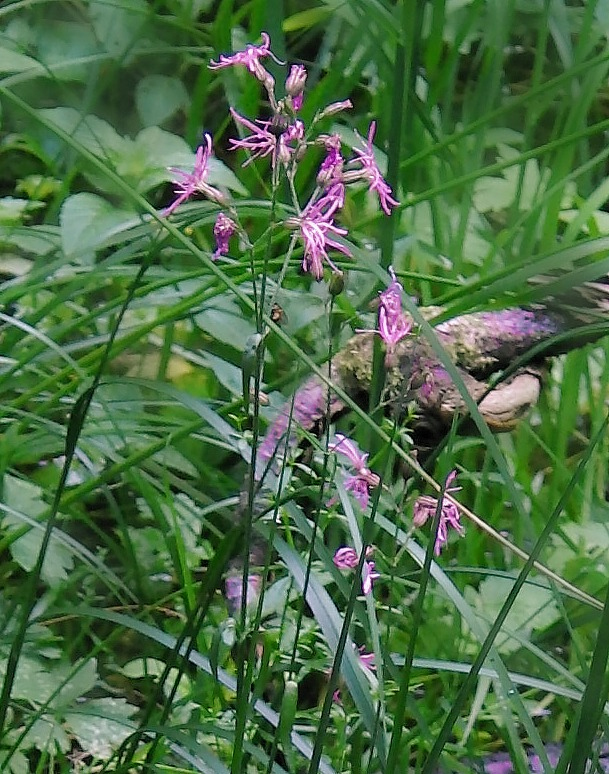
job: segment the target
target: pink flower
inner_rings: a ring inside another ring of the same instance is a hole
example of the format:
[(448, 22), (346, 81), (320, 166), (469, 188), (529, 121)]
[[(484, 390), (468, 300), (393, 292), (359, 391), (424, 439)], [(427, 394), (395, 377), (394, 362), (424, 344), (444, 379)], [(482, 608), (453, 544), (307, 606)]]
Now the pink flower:
[(380, 292), (378, 322), (379, 332), (390, 352), (400, 340), (410, 334), (412, 327), (412, 322), (404, 313), (402, 309), (402, 298), (403, 288), (397, 279), (393, 267), (388, 268), (392, 281), (385, 291)]
[(277, 136), (268, 130), (272, 122), (256, 120), (256, 124), (241, 116), (231, 107), (230, 111), (235, 121), (250, 130), (253, 133), (241, 140), (230, 139), (231, 151), (241, 147), (252, 154), (250, 158), (242, 165), (245, 166), (257, 158), (262, 158), (275, 153), (277, 142)]
[(355, 473), (346, 478), (344, 486), (347, 490), (352, 491), (354, 496), (364, 510), (368, 507), (370, 489), (374, 488), (379, 485), (380, 480), (379, 476), (371, 471), (367, 466), (368, 454), (362, 453), (352, 441), (342, 434), (336, 434), (334, 442), (330, 443), (328, 447), (330, 451), (335, 451), (340, 453), (347, 457), (355, 470)]
[(365, 561), (362, 570), (362, 590), (365, 596), (372, 592), (373, 581), (382, 576), (374, 570), (375, 565), (374, 562)]
[(245, 50), (229, 56), (221, 55), (218, 62), (210, 61), (209, 68), (213, 70), (229, 67), (235, 65), (243, 65), (260, 81), (264, 84), (268, 91), (272, 91), (274, 84), (274, 80), (269, 72), (260, 64), (260, 59), (270, 56), (279, 63), (279, 62), (270, 50), (270, 38), (268, 34), (264, 32), (260, 34), (264, 43), (258, 46), (250, 44), (246, 46)]
[[(327, 408), (327, 392), (314, 376), (297, 391), (294, 398), (293, 405), (289, 402), (285, 405), (277, 418), (270, 427), (263, 441), (258, 450), (258, 461), (264, 465), (274, 457), (280, 449), (282, 440), (286, 440), (281, 451), (295, 445), (297, 438), (296, 430), (300, 426), (309, 430), (325, 416)], [(290, 437), (286, 438), (288, 430), (290, 426)]]
[(345, 182), (351, 182), (358, 180), (366, 180), (369, 184), (369, 190), (376, 192), (379, 198), (380, 206), (388, 216), (391, 212), (390, 207), (398, 205), (399, 202), (391, 196), (391, 189), (384, 179), (376, 162), (372, 143), (376, 129), (376, 122), (372, 122), (370, 126), (367, 141), (366, 143), (362, 138), (363, 149), (353, 148), (358, 157), (354, 162), (361, 164), (361, 168), (348, 172), (345, 176)]
[(357, 470), (366, 469), (367, 460), (369, 455), (360, 451), (355, 443), (343, 434), (336, 434), (334, 442), (329, 443), (328, 450), (338, 452), (346, 457)]
[(237, 227), (234, 221), (227, 216), (221, 211), (217, 217), (213, 231), (216, 242), (216, 248), (212, 255), (212, 259), (215, 260), (228, 252), (230, 239), (235, 232)]
[(411, 333), (412, 329), (412, 322), (402, 309), (402, 298), (403, 288), (397, 279), (393, 268), (389, 266), (388, 271), (392, 279), (390, 285), (383, 291), (379, 295), (378, 330), (370, 331), (363, 329), (356, 330), (357, 333), (371, 332), (379, 334), (385, 343), (387, 355), (386, 363), (389, 364), (395, 347), (399, 341)]
[[(229, 575), (225, 581), (225, 595), (229, 609), (233, 615), (241, 609), (242, 603), (243, 579), (241, 575)], [(246, 589), (246, 606), (251, 605), (257, 598), (260, 592), (262, 581), (261, 575), (249, 575), (247, 580)]]
[(307, 77), (307, 72), (303, 65), (296, 65), (292, 65), (287, 79), (285, 85), (286, 94), (292, 98), (292, 106), (295, 111), (299, 111), (302, 105), (303, 95)]
[[(355, 569), (359, 563), (359, 557), (357, 553), (353, 548), (347, 547), (341, 547), (334, 554), (333, 561), (336, 567), (340, 569)], [(374, 563), (366, 559), (363, 564), (362, 573), (362, 592), (366, 595), (370, 594), (372, 590), (374, 580), (379, 578), (380, 574), (376, 572)], [(370, 556), (373, 550), (372, 546), (368, 546), (365, 550), (366, 557)]]
[[(279, 137), (277, 148), (277, 158), (286, 166), (291, 160), (300, 142), (304, 137), (304, 125), (302, 121), (297, 120), (286, 129)], [(290, 143), (297, 143), (295, 148), (290, 147)]]
[(220, 191), (207, 183), (208, 167), (209, 159), (212, 153), (212, 139), (210, 134), (204, 133), (204, 144), (199, 146), (196, 153), (194, 170), (191, 174), (170, 166), (169, 171), (178, 176), (173, 181), (177, 197), (162, 213), (168, 217), (179, 206), (197, 192), (203, 193), (211, 199), (217, 201), (224, 201), (224, 196)]
[[(460, 514), (456, 505), (443, 497), (441, 503), (440, 520), (433, 552), (438, 556), (448, 540), (448, 532), (449, 526), (460, 535), (464, 535), (464, 529), (460, 522)], [(438, 499), (428, 496), (420, 496), (415, 502), (413, 513), (413, 523), (416, 528), (424, 525), (428, 519), (434, 517), (438, 507)], [(459, 491), (460, 487), (451, 487), (450, 485), (456, 477), (456, 471), (452, 471), (447, 477), (445, 485), (445, 494)]]
[(353, 106), (350, 100), (345, 100), (331, 103), (318, 114), (316, 115), (315, 120), (318, 121), (322, 120), (324, 118), (335, 115), (340, 112), (344, 110), (352, 108)]
[[(231, 106), (230, 111), (235, 121), (250, 130), (252, 134), (240, 140), (230, 139), (231, 150), (242, 148), (253, 154), (242, 166), (246, 166), (257, 158), (264, 158), (272, 153), (272, 167), (276, 168), (277, 159), (287, 166), (304, 136), (304, 125), (300, 119), (289, 125), (285, 130), (277, 136), (273, 122), (256, 120), (252, 122), (240, 115)], [(296, 148), (291, 147), (290, 143), (296, 143)]]
[(333, 561), (336, 567), (340, 569), (352, 569), (356, 567), (359, 561), (358, 554), (353, 548), (347, 547), (341, 547), (334, 553)]
[(335, 134), (325, 137), (325, 145), (327, 153), (326, 157), (320, 167), (317, 177), (317, 184), (323, 186), (327, 186), (332, 183), (341, 181), (344, 160), (341, 154), (341, 141), (339, 136)]
[(344, 186), (340, 183), (336, 183), (328, 189), (320, 199), (308, 203), (300, 217), (288, 219), (285, 224), (289, 227), (299, 227), (304, 246), (304, 252), (302, 264), (304, 272), (308, 271), (319, 281), (323, 276), (323, 261), (327, 262), (335, 272), (340, 271), (327, 255), (327, 248), (331, 247), (338, 250), (346, 255), (351, 256), (350, 250), (332, 238), (332, 235), (344, 236), (348, 233), (346, 229), (336, 226), (333, 221), (333, 214), (344, 205)]
[(374, 656), (373, 652), (369, 653), (365, 652), (363, 645), (361, 648), (359, 648), (358, 654), (360, 662), (366, 667), (372, 670), (375, 670)]

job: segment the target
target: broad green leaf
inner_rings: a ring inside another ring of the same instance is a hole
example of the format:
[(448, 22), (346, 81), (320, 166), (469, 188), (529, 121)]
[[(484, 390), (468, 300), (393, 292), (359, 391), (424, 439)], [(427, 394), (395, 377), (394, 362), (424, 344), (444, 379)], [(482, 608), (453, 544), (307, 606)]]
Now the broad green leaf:
[(106, 698), (90, 699), (79, 705), (79, 710), (65, 713), (65, 722), (67, 726), (77, 739), (79, 744), (85, 752), (98, 759), (108, 759), (116, 748), (133, 732), (133, 724), (128, 723), (128, 719), (135, 713), (136, 708), (128, 704), (125, 699)]
[(74, 80), (84, 82), (91, 77), (91, 62), (78, 61), (98, 53), (99, 47), (92, 30), (89, 25), (77, 22), (47, 19), (44, 30), (37, 38), (37, 44), (38, 54), (47, 74), (51, 71), (54, 78), (63, 81)]
[[(525, 584), (518, 596), (518, 603), (512, 606), (505, 622), (505, 628), (496, 641), (497, 649), (501, 652), (508, 653), (520, 648), (520, 643), (509, 635), (510, 630), (518, 632), (521, 637), (546, 628), (559, 619), (560, 615), (552, 591), (538, 584)], [(476, 609), (485, 621), (492, 621), (501, 609), (514, 582), (510, 577), (488, 576), (481, 583), (477, 592), (470, 587), (465, 590), (465, 597), (475, 610)]]
[(50, 715), (46, 715), (36, 719), (28, 729), (27, 733), (22, 743), (22, 748), (27, 749), (32, 746), (41, 751), (46, 751), (53, 753), (59, 750), (65, 753), (70, 749), (71, 745), (70, 739), (59, 721)]
[(40, 63), (34, 59), (18, 52), (2, 46), (0, 49), (0, 73), (12, 73), (33, 71), (36, 70), (41, 71), (43, 69)]
[(38, 225), (20, 226), (4, 226), (0, 224), (0, 239), (4, 245), (9, 244), (19, 248), (26, 253), (37, 255), (48, 255), (49, 253), (58, 249), (60, 242), (60, 229), (56, 226), (51, 226), (47, 225), (43, 226)]
[(74, 261), (81, 265), (93, 265), (96, 251), (102, 248), (107, 240), (128, 229), (137, 223), (132, 213), (118, 209), (97, 195), (83, 192), (69, 197), (63, 204), (60, 214), (61, 236), (63, 249), (67, 259)]
[(84, 115), (75, 109), (67, 107), (58, 107), (56, 108), (42, 109), (37, 112), (44, 120), (56, 125), (71, 136), (93, 154), (101, 159), (106, 159), (110, 162), (129, 150), (131, 141), (120, 136), (114, 128), (107, 122), (93, 115)]
[[(16, 750), (10, 754), (10, 758), (8, 757), (9, 753), (0, 753), (0, 771), (9, 771), (13, 774), (30, 774), (30, 766), (29, 761), (21, 750)], [(17, 729), (20, 731), (23, 729)]]
[[(56, 688), (58, 682), (50, 680), (48, 668), (41, 661), (26, 654), (22, 654), (20, 657), (13, 686), (12, 694), (13, 698), (25, 700), (34, 704), (39, 701), (41, 695), (41, 691), (52, 682)], [(6, 657), (3, 656), (0, 660), (0, 677), (4, 678), (6, 671)]]
[(204, 309), (195, 316), (195, 322), (204, 334), (229, 345), (241, 351), (249, 338), (257, 333), (255, 326), (249, 320), (245, 319), (237, 302), (230, 295), (224, 294), (214, 298), (207, 302)]
[(174, 76), (166, 76), (158, 74), (148, 74), (139, 81), (136, 88), (136, 106), (142, 122), (146, 126), (155, 126), (161, 124), (178, 111), (187, 108), (189, 101), (189, 97), (182, 81)]
[[(138, 133), (137, 137), (116, 157), (116, 171), (140, 193), (145, 193), (156, 186), (174, 179), (175, 175), (170, 168), (175, 168), (190, 172), (194, 169), (195, 153), (182, 138), (155, 126), (148, 126)], [(217, 158), (213, 157), (209, 159), (207, 180), (211, 185), (223, 187), (245, 196), (247, 191), (233, 172)]]
[(59, 693), (52, 698), (51, 706), (57, 709), (65, 708), (75, 703), (79, 699), (93, 689), (98, 679), (96, 663), (95, 659), (89, 658), (76, 665), (63, 665), (55, 668), (51, 674), (55, 681), (54, 691), (59, 687)]
[[(31, 519), (45, 512), (47, 508), (40, 489), (26, 480), (6, 474), (3, 480), (2, 502), (5, 507), (2, 522), (4, 530), (21, 528), (29, 522), (21, 514)], [(42, 569), (42, 577), (45, 582), (52, 586), (66, 579), (74, 564), (72, 552), (59, 540), (52, 536), (48, 546)], [(26, 571), (32, 570), (36, 563), (43, 539), (42, 525), (36, 529), (32, 527), (23, 535), (10, 544), (12, 558)]]
[(145, 38), (147, 22), (151, 9), (143, 0), (122, 0), (116, 3), (107, 3), (102, 0), (89, 0), (89, 13), (93, 28), (99, 41), (111, 55), (117, 59), (124, 59), (131, 49), (141, 40)]

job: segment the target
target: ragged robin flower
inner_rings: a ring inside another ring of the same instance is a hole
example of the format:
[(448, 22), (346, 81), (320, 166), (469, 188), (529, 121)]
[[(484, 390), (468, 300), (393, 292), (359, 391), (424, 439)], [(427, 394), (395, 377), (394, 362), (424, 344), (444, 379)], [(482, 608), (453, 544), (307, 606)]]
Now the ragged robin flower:
[(380, 335), (386, 347), (386, 364), (390, 366), (396, 345), (413, 331), (411, 318), (402, 310), (402, 301), (403, 287), (399, 282), (391, 265), (388, 270), (392, 280), (388, 287), (379, 293), (378, 329), (373, 331), (358, 328), (357, 333), (376, 333)]
[[(357, 553), (353, 548), (347, 547), (341, 547), (334, 554), (333, 561), (336, 567), (340, 569), (354, 569), (359, 564), (359, 557)], [(366, 595), (370, 594), (372, 590), (374, 580), (379, 578), (380, 574), (375, 571), (375, 563), (365, 558), (362, 569), (362, 592)], [(365, 551), (366, 557), (370, 556), (373, 550), (372, 546), (368, 546)]]
[(286, 93), (291, 99), (291, 103), (293, 110), (297, 112), (302, 106), (304, 90), (307, 77), (307, 72), (303, 65), (297, 64), (291, 66), (289, 74), (285, 84), (285, 89)]
[[(434, 552), (437, 557), (448, 540), (448, 529), (452, 528), (460, 535), (464, 535), (464, 529), (460, 522), (460, 514), (456, 505), (443, 497), (440, 508), (440, 519), (434, 548)], [(424, 495), (417, 498), (415, 502), (413, 514), (413, 523), (415, 527), (421, 527), (431, 518), (435, 516), (438, 506), (438, 498)], [(456, 476), (456, 471), (452, 471), (448, 476), (445, 483), (445, 494), (459, 491), (459, 487), (450, 487)]]
[(333, 219), (335, 212), (344, 205), (344, 186), (340, 183), (336, 183), (327, 190), (319, 199), (310, 201), (300, 216), (286, 220), (287, 228), (299, 228), (304, 248), (302, 265), (303, 271), (311, 273), (316, 280), (321, 280), (323, 276), (323, 265), (325, 261), (336, 273), (340, 271), (329, 257), (327, 251), (329, 246), (351, 257), (350, 249), (333, 239), (333, 235), (344, 236), (348, 233), (346, 229), (337, 226)]
[(344, 183), (353, 182), (364, 179), (369, 185), (369, 190), (374, 192), (378, 195), (380, 206), (387, 215), (391, 214), (390, 208), (400, 203), (392, 197), (392, 190), (383, 178), (375, 158), (373, 144), (372, 144), (376, 130), (376, 122), (373, 121), (370, 126), (366, 142), (361, 138), (363, 148), (353, 147), (358, 157), (350, 162), (350, 166), (359, 165), (344, 173)]
[(349, 459), (355, 471), (352, 475), (348, 476), (344, 483), (345, 489), (352, 491), (354, 496), (364, 510), (368, 507), (370, 489), (374, 488), (380, 484), (380, 478), (367, 467), (368, 454), (362, 453), (352, 441), (342, 434), (336, 434), (335, 441), (328, 445), (329, 450), (341, 453)]
[(209, 160), (212, 154), (212, 139), (210, 134), (204, 133), (204, 143), (199, 146), (196, 153), (194, 170), (190, 173), (171, 166), (168, 170), (177, 176), (174, 180), (176, 198), (162, 213), (168, 217), (179, 206), (196, 193), (201, 193), (208, 198), (221, 204), (225, 203), (225, 197), (223, 193), (206, 182), (209, 170)]
[(220, 69), (237, 65), (243, 65), (264, 85), (273, 103), (274, 101), (273, 91), (275, 82), (272, 76), (263, 66), (259, 60), (269, 56), (280, 65), (281, 63), (273, 54), (270, 49), (270, 36), (266, 33), (262, 31), (261, 36), (263, 43), (257, 46), (251, 44), (247, 45), (244, 51), (238, 52), (232, 55), (220, 55), (219, 61), (210, 61), (209, 68), (213, 70)]
[(214, 261), (228, 252), (230, 239), (237, 229), (236, 223), (221, 211), (217, 217), (213, 231), (216, 242), (216, 248), (211, 256)]

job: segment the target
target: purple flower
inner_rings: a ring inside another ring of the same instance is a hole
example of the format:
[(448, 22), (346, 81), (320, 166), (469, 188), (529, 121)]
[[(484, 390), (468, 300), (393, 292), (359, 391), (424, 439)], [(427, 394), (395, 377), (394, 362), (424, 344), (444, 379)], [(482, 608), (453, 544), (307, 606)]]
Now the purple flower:
[(188, 173), (172, 166), (168, 170), (178, 177), (172, 181), (176, 187), (175, 192), (177, 198), (164, 210), (163, 214), (168, 217), (175, 209), (197, 192), (203, 193), (209, 198), (216, 201), (224, 202), (224, 196), (220, 191), (207, 183), (208, 167), (209, 159), (212, 153), (212, 139), (210, 134), (204, 133), (204, 143), (197, 148), (193, 173)]
[(229, 246), (229, 241), (231, 237), (235, 232), (237, 227), (234, 221), (227, 216), (221, 211), (217, 217), (213, 231), (216, 242), (216, 248), (212, 255), (212, 259), (215, 260), (228, 252)]
[(318, 114), (317, 114), (314, 121), (319, 121), (325, 118), (336, 114), (344, 110), (352, 108), (353, 106), (351, 101), (347, 99), (348, 100), (339, 101), (331, 103)]
[(264, 32), (260, 34), (264, 44), (257, 46), (251, 44), (247, 45), (245, 50), (229, 56), (220, 55), (220, 62), (209, 61), (209, 69), (219, 69), (235, 65), (245, 65), (249, 71), (255, 74), (256, 69), (259, 64), (259, 59), (270, 55), (270, 38), (268, 34)]
[(364, 329), (357, 330), (358, 333), (371, 332), (380, 334), (386, 346), (387, 356), (386, 363), (390, 362), (393, 351), (398, 342), (412, 332), (412, 321), (404, 312), (402, 308), (402, 297), (403, 289), (397, 278), (391, 265), (388, 270), (392, 280), (389, 286), (383, 291), (379, 295), (378, 330), (374, 331), (368, 331)]
[(341, 547), (334, 553), (333, 561), (336, 567), (340, 569), (352, 569), (356, 567), (359, 561), (358, 554), (353, 548), (347, 547)]
[[(357, 553), (353, 548), (347, 547), (341, 547), (334, 554), (333, 561), (336, 567), (340, 569), (354, 569), (359, 564), (359, 557)], [(379, 578), (381, 575), (374, 570), (375, 564), (367, 559), (364, 562), (362, 570), (362, 592), (366, 595), (370, 594), (372, 590), (374, 580)], [(372, 546), (368, 546), (365, 550), (366, 557), (370, 556), (373, 550)]]
[(374, 562), (365, 561), (362, 570), (362, 590), (365, 596), (372, 592), (373, 581), (381, 577), (379, 573), (376, 572), (374, 568), (375, 566)]
[(336, 434), (335, 441), (331, 442), (328, 447), (330, 451), (335, 451), (340, 453), (348, 459), (356, 470), (367, 469), (366, 466), (369, 455), (360, 451), (354, 442), (343, 434)]
[(381, 293), (379, 298), (378, 331), (390, 352), (400, 340), (410, 334), (412, 327), (412, 322), (404, 313), (402, 309), (402, 298), (403, 288), (397, 279), (393, 268), (389, 267), (388, 271), (392, 279), (390, 285)]
[(292, 65), (287, 79), (285, 85), (285, 91), (292, 99), (292, 106), (295, 111), (299, 111), (302, 105), (303, 95), (307, 77), (307, 72), (303, 65), (297, 65)]
[(299, 425), (309, 430), (325, 415), (327, 404), (327, 393), (323, 386), (314, 378), (307, 382), (295, 393), (293, 405), (289, 402), (285, 405), (279, 415), (270, 427), (258, 450), (258, 459), (260, 463), (265, 464), (277, 453), (282, 440), (286, 438), (290, 417), (292, 421), (290, 436), (286, 441), (286, 446), (296, 445), (296, 429)]
[(276, 135), (269, 131), (270, 121), (262, 121), (258, 120), (254, 123), (241, 116), (231, 107), (230, 111), (235, 121), (250, 130), (253, 133), (241, 140), (230, 139), (231, 151), (241, 147), (252, 154), (250, 158), (243, 164), (244, 167), (257, 158), (262, 158), (275, 153), (277, 143), (277, 139)]
[(365, 180), (368, 182), (370, 191), (375, 191), (379, 198), (380, 206), (388, 216), (391, 212), (390, 207), (398, 205), (399, 202), (393, 198), (391, 189), (384, 179), (376, 162), (372, 143), (376, 129), (376, 122), (373, 121), (370, 126), (366, 143), (361, 137), (363, 149), (353, 148), (358, 157), (354, 162), (361, 164), (361, 168), (353, 170), (346, 174), (345, 181), (352, 182), (356, 180)]
[[(286, 166), (291, 160), (300, 142), (304, 137), (304, 125), (302, 121), (297, 120), (286, 129), (279, 137), (277, 148), (277, 158)], [(296, 142), (296, 148), (289, 147), (292, 142)]]
[[(460, 522), (460, 514), (456, 505), (443, 497), (441, 503), (440, 520), (433, 552), (438, 556), (448, 540), (448, 532), (449, 526), (460, 535), (464, 535), (464, 529)], [(438, 499), (430, 496), (420, 496), (415, 502), (413, 513), (413, 523), (416, 528), (424, 525), (428, 519), (434, 517), (438, 507)], [(448, 476), (445, 483), (445, 494), (459, 491), (460, 487), (451, 487), (450, 485), (456, 477), (456, 471), (452, 471)]]
[(246, 46), (245, 50), (229, 56), (221, 55), (218, 62), (210, 61), (209, 68), (213, 70), (229, 67), (235, 65), (244, 65), (257, 79), (263, 83), (268, 91), (272, 91), (274, 84), (274, 80), (269, 72), (260, 64), (260, 59), (270, 56), (276, 61), (279, 62), (270, 50), (270, 36), (266, 33), (262, 31), (261, 35), (263, 42), (261, 45), (257, 46), (250, 44)]
[(366, 667), (372, 670), (375, 670), (374, 656), (373, 652), (369, 653), (364, 650), (364, 646), (360, 647), (358, 653), (360, 662)]
[[(241, 609), (242, 603), (243, 579), (241, 575), (229, 575), (225, 581), (225, 594), (228, 606), (230, 611), (233, 615)], [(260, 588), (262, 583), (262, 579), (260, 575), (249, 575), (247, 580), (246, 589), (246, 606), (248, 606), (256, 600), (260, 592)]]
[(364, 510), (368, 507), (370, 489), (374, 488), (379, 485), (380, 480), (379, 476), (371, 471), (367, 466), (368, 454), (362, 453), (352, 441), (342, 434), (336, 434), (334, 442), (330, 443), (328, 447), (330, 451), (335, 451), (340, 453), (347, 457), (355, 470), (355, 473), (347, 477), (344, 484), (346, 489), (353, 492), (354, 496)]
[(331, 247), (338, 250), (346, 255), (351, 256), (350, 250), (332, 238), (332, 235), (344, 236), (348, 233), (346, 229), (336, 226), (333, 221), (333, 214), (344, 205), (344, 186), (340, 183), (336, 183), (327, 190), (322, 197), (307, 204), (300, 217), (288, 219), (285, 224), (289, 227), (296, 227), (300, 229), (304, 247), (302, 266), (305, 272), (309, 271), (319, 282), (323, 276), (323, 261), (327, 262), (335, 272), (339, 271), (327, 254), (327, 248)]
[(320, 167), (317, 177), (317, 184), (321, 186), (327, 186), (333, 183), (341, 181), (344, 160), (341, 154), (341, 141), (338, 135), (334, 134), (326, 137), (324, 142), (327, 153), (326, 157)]

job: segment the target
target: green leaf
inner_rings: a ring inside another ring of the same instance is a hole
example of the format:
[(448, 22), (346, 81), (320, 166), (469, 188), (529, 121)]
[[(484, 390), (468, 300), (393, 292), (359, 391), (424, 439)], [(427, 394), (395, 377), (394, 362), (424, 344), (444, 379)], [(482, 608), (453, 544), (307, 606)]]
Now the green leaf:
[[(543, 630), (560, 618), (559, 612), (552, 591), (538, 584), (525, 584), (518, 596), (518, 604), (513, 605), (505, 621), (505, 628), (496, 640), (496, 647), (501, 652), (508, 653), (521, 648), (520, 643), (509, 635), (510, 630), (518, 632), (521, 637), (530, 635), (534, 630)], [(485, 621), (491, 621), (496, 618), (504, 603), (514, 582), (512, 578), (488, 576), (480, 584), (479, 590), (474, 592), (471, 587), (466, 588), (465, 597), (482, 616)]]
[(55, 752), (56, 749), (66, 752), (71, 748), (71, 743), (65, 731), (57, 720), (51, 716), (46, 715), (35, 720), (29, 728), (22, 742), (22, 748), (27, 749), (31, 746), (43, 751)]
[(104, 246), (105, 241), (138, 223), (132, 212), (120, 210), (95, 194), (82, 192), (71, 196), (64, 201), (60, 214), (61, 236), (64, 253), (67, 259), (74, 261), (81, 265), (93, 265), (96, 251)]
[(109, 759), (113, 752), (134, 730), (133, 725), (128, 723), (128, 719), (135, 713), (136, 708), (129, 704), (123, 699), (106, 698), (88, 700), (79, 706), (78, 712), (73, 711), (65, 713), (65, 722), (67, 726), (85, 752), (98, 759)]
[(72, 22), (47, 19), (44, 28), (44, 33), (37, 36), (38, 54), (42, 63), (45, 65), (47, 77), (52, 72), (55, 79), (62, 81), (68, 81), (72, 80), (84, 82), (91, 77), (91, 62), (77, 62), (98, 53), (99, 48), (93, 32), (89, 26), (78, 22)]
[(134, 44), (143, 38), (148, 15), (152, 9), (142, 0), (120, 0), (120, 3), (108, 3), (101, 0), (89, 0), (89, 13), (92, 25), (98, 39), (108, 53), (117, 59), (124, 59)]
[(175, 114), (178, 110), (185, 109), (189, 103), (189, 96), (181, 80), (175, 77), (171, 77), (158, 74), (150, 74), (141, 79), (136, 87), (136, 106), (142, 122), (146, 126), (153, 126), (161, 124)]
[(74, 108), (63, 107), (42, 109), (37, 112), (43, 120), (55, 125), (71, 136), (93, 154), (102, 159), (111, 160), (129, 151), (131, 141), (121, 137), (109, 123), (93, 115), (83, 115)]
[(98, 678), (95, 658), (89, 658), (76, 665), (62, 665), (53, 670), (54, 685), (53, 692), (61, 684), (59, 691), (53, 698), (51, 705), (55, 708), (69, 707), (77, 700), (94, 688)]
[(0, 73), (13, 73), (26, 72), (36, 70), (43, 70), (41, 64), (34, 59), (28, 56), (4, 47), (0, 47)]
[(244, 348), (249, 338), (257, 334), (255, 326), (249, 321), (245, 319), (239, 306), (231, 296), (225, 294), (214, 298), (207, 302), (205, 309), (196, 315), (194, 319), (199, 328), (207, 335), (240, 350)]
[[(34, 704), (39, 701), (41, 694), (42, 687), (49, 683), (49, 670), (42, 662), (26, 654), (22, 654), (20, 657), (12, 690), (12, 694), (13, 698), (29, 701)], [(0, 660), (0, 677), (4, 678), (6, 671), (6, 657)], [(57, 686), (56, 681), (53, 681), (53, 687)]]
[[(5, 474), (3, 482), (2, 502), (6, 508), (2, 524), (5, 531), (11, 528), (21, 528), (32, 519), (46, 511), (47, 506), (43, 499), (42, 492), (38, 487), (27, 481)], [(52, 535), (42, 568), (42, 579), (52, 586), (66, 579), (74, 564), (72, 552), (58, 539)], [(13, 558), (25, 571), (31, 571), (36, 563), (43, 537), (42, 525), (36, 528), (30, 528), (28, 532), (11, 543), (10, 550)]]

